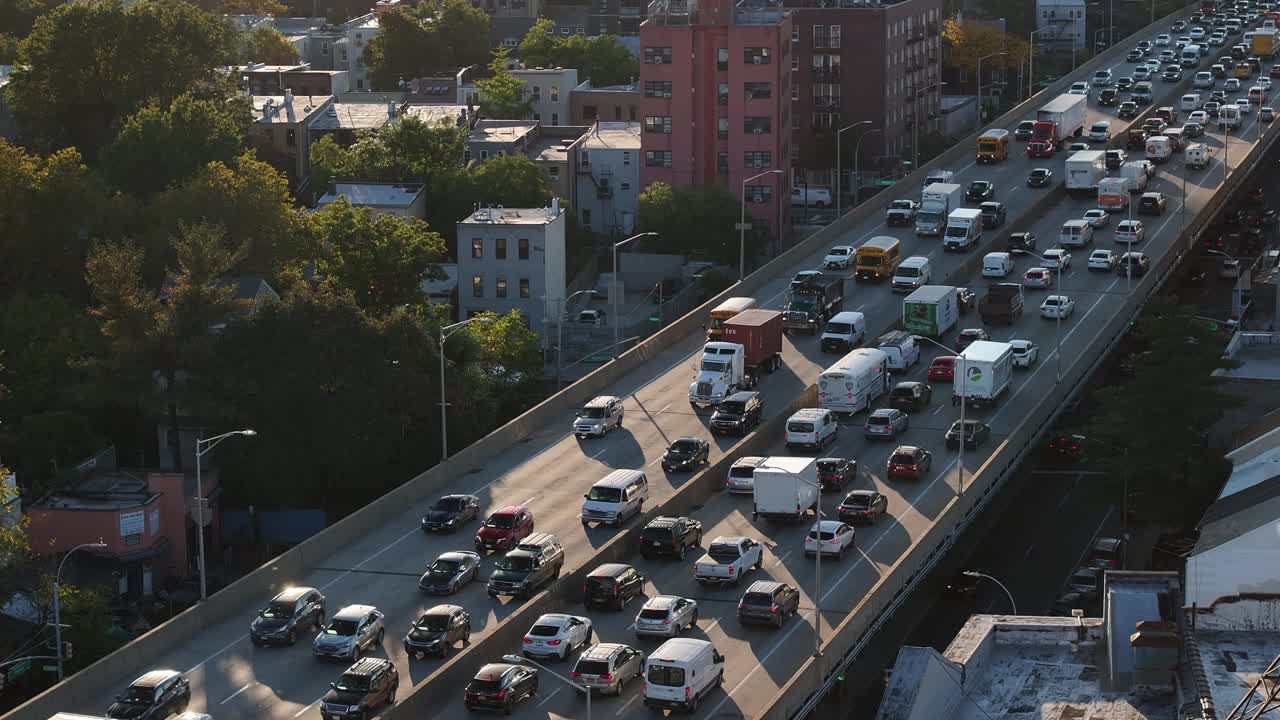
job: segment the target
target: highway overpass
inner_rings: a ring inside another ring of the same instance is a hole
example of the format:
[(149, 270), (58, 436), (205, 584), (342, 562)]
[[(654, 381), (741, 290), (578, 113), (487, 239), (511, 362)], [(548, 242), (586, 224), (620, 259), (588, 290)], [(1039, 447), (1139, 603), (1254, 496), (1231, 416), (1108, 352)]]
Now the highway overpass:
[[(786, 717), (801, 707), (855, 642), (926, 563), (1036, 435), (1066, 394), (1159, 280), (1160, 272), (1133, 279), (1086, 271), (1083, 250), (1062, 280), (1062, 291), (1077, 301), (1076, 314), (1061, 324), (1062, 357), (1055, 357), (1056, 325), (1035, 313), (1045, 291), (1028, 291), (1028, 312), (1011, 327), (991, 327), (995, 339), (1026, 338), (1041, 346), (1038, 364), (1016, 374), (1012, 391), (996, 409), (971, 413), (993, 426), (992, 441), (965, 455), (963, 496), (957, 455), (942, 447), (942, 434), (958, 414), (945, 385), (936, 387), (932, 408), (916, 415), (902, 442), (920, 445), (934, 452), (934, 471), (920, 483), (885, 482), (883, 466), (895, 443), (869, 443), (860, 438), (861, 418), (848, 419), (830, 453), (859, 460), (857, 487), (874, 487), (889, 497), (889, 518), (858, 533), (858, 552), (824, 563), (822, 593), (815, 593), (814, 564), (800, 552), (807, 526), (750, 521), (751, 499), (713, 492), (730, 460), (743, 454), (784, 454), (779, 427), (790, 407), (812, 404), (812, 384), (836, 356), (821, 354), (816, 338), (794, 335), (785, 342), (785, 368), (761, 381), (769, 421), (745, 441), (710, 437), (706, 413), (694, 413), (686, 402), (691, 363), (702, 342), (696, 313), (479, 443), (167, 624), (4, 717), (43, 718), (55, 711), (102, 712), (118, 688), (149, 668), (170, 667), (189, 672), (193, 689), (192, 708), (220, 718), (319, 719), (318, 701), (342, 667), (315, 661), (305, 639), (292, 648), (254, 648), (247, 638), (248, 623), (276, 589), (292, 582), (321, 588), (332, 612), (351, 602), (376, 605), (387, 616), (388, 634), (379, 654), (393, 659), (401, 673), (400, 707), (390, 717), (462, 717), (461, 684), (479, 665), (519, 649), (519, 639), (537, 613), (550, 609), (589, 615), (601, 640), (629, 642), (648, 652), (658, 643), (635, 640), (630, 629), (639, 601), (622, 612), (583, 610), (579, 601), (582, 573), (608, 559), (634, 562), (649, 578), (648, 594), (680, 594), (700, 601), (698, 636), (710, 638), (728, 659), (725, 683), (695, 715), (699, 717)], [(1068, 197), (1061, 188), (1063, 158), (1027, 161), (1018, 142), (1007, 162), (976, 167), (968, 140), (876, 200), (876, 207), (859, 208), (751, 277), (735, 294), (753, 294), (765, 307), (779, 308), (792, 273), (818, 266), (828, 246), (889, 234), (903, 240), (906, 255), (929, 255), (935, 265), (935, 282), (982, 287), (977, 260), (1014, 231), (1035, 231), (1042, 249), (1050, 247), (1063, 220), (1081, 217), (1092, 201)], [(790, 581), (802, 589), (801, 613), (778, 630), (739, 627), (734, 614), (741, 589), (702, 588), (693, 582), (688, 562), (642, 561), (634, 550), (635, 521), (622, 530), (585, 529), (577, 518), (583, 491), (612, 469), (642, 467), (650, 473), (650, 515), (662, 506), (702, 519), (707, 536), (744, 534), (761, 538), (767, 547), (765, 567), (752, 578)], [(526, 502), (535, 514), (537, 527), (564, 539), (568, 561), (557, 587), (526, 603), (489, 599), (480, 583), (447, 600), (420, 596), (415, 583), (424, 566), (442, 551), (470, 548), (474, 524), (454, 536), (423, 536), (417, 523), (430, 498), (446, 492), (478, 493), (485, 508)], [(1011, 222), (984, 235), (983, 249), (965, 254), (943, 254), (937, 238), (915, 238), (908, 229), (886, 229), (880, 208), (894, 197), (918, 197), (920, 177), (935, 167), (955, 170), (959, 182), (994, 180)], [(1225, 138), (1214, 130), (1201, 140), (1218, 150), (1208, 168), (1188, 173), (1178, 161), (1163, 165), (1149, 189), (1166, 193), (1170, 205), (1163, 217), (1146, 217), (1146, 240), (1136, 248), (1153, 257), (1153, 270), (1167, 271), (1185, 223), (1198, 226), (1217, 191), (1265, 131), (1253, 113), (1230, 140), (1231, 169), (1223, 165)], [(398, 640), (419, 611), (445, 600), (468, 607), (476, 624), (471, 647), (446, 660), (409, 660)], [(626, 396), (626, 428), (600, 440), (578, 442), (569, 431), (573, 407), (598, 391)], [(698, 476), (663, 474), (657, 462), (667, 443), (684, 434), (712, 438), (712, 465)], [(1010, 129), (1075, 79), (1086, 79), (1098, 67), (1114, 66), (1121, 76), (1131, 67), (1113, 56), (1169, 27), (1164, 20), (1078, 70), (996, 124)], [(900, 317), (902, 298), (883, 285), (858, 285), (845, 307), (866, 313), (871, 333), (892, 327)], [(545, 674), (540, 696), (517, 710), (522, 717), (586, 717), (582, 700)], [(645, 713), (636, 682), (620, 697), (595, 701), (594, 713), (619, 717)], [(1024, 181), (1031, 167), (1052, 167), (1059, 180), (1054, 189), (1029, 189)], [(1174, 105), (1189, 81), (1156, 84), (1157, 105)], [(811, 661), (815, 600), (822, 606), (823, 660)], [(1090, 121), (1109, 118), (1118, 137), (1129, 124), (1090, 102)], [(927, 347), (907, 377), (920, 380), (936, 349)], [(1116, 219), (1099, 233), (1095, 247), (1110, 247)], [(1015, 274), (1039, 262), (1020, 256)], [(960, 327), (979, 326), (977, 315), (968, 315)], [(829, 512), (839, 500), (834, 494), (823, 499)]]

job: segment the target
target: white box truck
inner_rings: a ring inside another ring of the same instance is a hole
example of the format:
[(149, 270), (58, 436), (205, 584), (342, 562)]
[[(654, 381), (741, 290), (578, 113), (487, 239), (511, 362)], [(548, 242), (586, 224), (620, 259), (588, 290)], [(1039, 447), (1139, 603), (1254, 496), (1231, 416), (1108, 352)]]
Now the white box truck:
[(1162, 135), (1158, 135), (1147, 138), (1145, 149), (1146, 159), (1156, 163), (1163, 163), (1171, 158), (1173, 151), (1173, 147), (1172, 142), (1169, 137)]
[(1128, 192), (1132, 194), (1144, 192), (1150, 175), (1148, 161), (1127, 161), (1120, 166), (1120, 177), (1124, 179), (1128, 182)]
[(975, 246), (981, 241), (982, 225), (981, 213), (979, 209), (973, 208), (961, 208), (952, 211), (948, 217), (943, 242), (943, 250), (963, 251)]
[(1205, 168), (1210, 162), (1212, 155), (1211, 149), (1202, 143), (1194, 143), (1189, 145), (1184, 155), (1185, 165), (1187, 168), (1199, 170)]
[(799, 519), (813, 510), (818, 499), (819, 483), (816, 458), (775, 456), (765, 458), (763, 463), (755, 467), (753, 475), (754, 493), (753, 517)]
[(959, 317), (958, 292), (954, 286), (926, 285), (913, 292), (903, 301), (903, 327), (908, 332), (937, 339), (957, 325)]
[(1013, 365), (1013, 352), (1011, 344), (1000, 342), (976, 341), (961, 352), (955, 368), (955, 379), (953, 383), (953, 394), (963, 397), (969, 406), (988, 407), (996, 405), (1000, 397), (1010, 388)]
[(1098, 207), (1109, 212), (1124, 212), (1128, 207), (1130, 202), (1129, 187), (1129, 180), (1122, 177), (1105, 177), (1098, 183), (1097, 198)]
[(1077, 151), (1067, 159), (1065, 169), (1066, 175), (1065, 186), (1068, 193), (1094, 193), (1097, 189), (1100, 181), (1108, 175), (1105, 164), (1105, 152), (1100, 150)]
[(889, 390), (889, 358), (886, 352), (877, 348), (859, 348), (850, 352), (820, 374), (818, 382), (818, 407), (841, 413), (855, 413), (863, 409), (870, 409), (872, 403)]
[(941, 235), (945, 227), (947, 218), (951, 211), (961, 206), (963, 201), (963, 190), (960, 185), (951, 183), (933, 183), (925, 188), (922, 194), (920, 207), (916, 215), (915, 234), (923, 236), (927, 235), (934, 236)]

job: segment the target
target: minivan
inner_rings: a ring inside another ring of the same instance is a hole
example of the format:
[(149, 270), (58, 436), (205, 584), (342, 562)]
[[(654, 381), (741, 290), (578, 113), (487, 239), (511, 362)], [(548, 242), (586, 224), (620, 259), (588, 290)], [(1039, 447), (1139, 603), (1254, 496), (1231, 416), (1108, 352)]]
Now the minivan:
[(665, 642), (645, 660), (645, 682), (643, 688), (643, 703), (649, 707), (680, 709), (690, 713), (695, 712), (701, 701), (715, 688), (723, 683), (725, 659), (710, 641), (694, 638), (673, 638)]
[(993, 252), (985, 255), (983, 259), (982, 276), (989, 278), (1004, 278), (1013, 270), (1014, 264), (1011, 253), (1005, 252)]
[(1065, 222), (1060, 231), (1057, 243), (1063, 247), (1074, 247), (1081, 248), (1093, 243), (1093, 228), (1088, 221), (1081, 219), (1073, 219)]
[(821, 449), (831, 442), (835, 442), (839, 427), (834, 413), (830, 409), (814, 408), (805, 408), (797, 411), (787, 420), (784, 437), (786, 448), (790, 450), (797, 448)]
[(1099, 121), (1091, 124), (1088, 133), (1088, 139), (1093, 142), (1108, 142), (1111, 138), (1111, 125), (1109, 121)]
[(866, 331), (866, 322), (864, 313), (852, 311), (843, 311), (830, 318), (821, 336), (821, 351), (826, 352), (846, 352), (862, 344)]
[(582, 524), (587, 527), (593, 522), (599, 525), (607, 525), (619, 526), (624, 520), (633, 515), (639, 515), (643, 510), (643, 505), (648, 496), (647, 476), (642, 470), (620, 469), (614, 471), (594, 484), (584, 497), (581, 515)]
[(912, 292), (931, 281), (931, 264), (929, 258), (924, 256), (912, 256), (903, 260), (899, 265), (892, 279), (892, 291), (897, 292)]
[(607, 605), (621, 611), (629, 600), (644, 593), (645, 577), (630, 565), (619, 563), (606, 563), (592, 570), (585, 579), (583, 605), (589, 609), (596, 606)]
[(1199, 93), (1189, 93), (1181, 96), (1180, 103), (1181, 110), (1185, 112), (1192, 112), (1201, 109), (1203, 101)]

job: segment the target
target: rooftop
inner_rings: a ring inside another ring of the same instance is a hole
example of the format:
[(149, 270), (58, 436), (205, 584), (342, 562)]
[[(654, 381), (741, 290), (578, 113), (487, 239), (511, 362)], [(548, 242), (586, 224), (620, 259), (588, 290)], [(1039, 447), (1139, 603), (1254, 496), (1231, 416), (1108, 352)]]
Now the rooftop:
[(597, 122), (583, 139), (582, 148), (589, 150), (619, 149), (628, 150), (639, 150), (641, 146), (641, 124), (637, 122)]
[(306, 35), (315, 31), (331, 29), (325, 18), (291, 17), (282, 17), (273, 19), (273, 24), (276, 30), (287, 36), (292, 35)]
[(469, 111), (466, 105), (446, 104), (437, 105), (433, 104), (410, 104), (402, 110), (402, 115), (415, 117), (429, 125), (435, 125), (445, 121), (451, 125), (461, 125), (465, 120)]
[(574, 92), (606, 92), (629, 93), (639, 93), (639, 84), (637, 83), (603, 86), (594, 86), (589, 79), (581, 82), (578, 86), (574, 88)]
[(515, 143), (521, 140), (530, 133), (535, 132), (539, 125), (537, 121), (509, 120), (480, 120), (471, 131), (469, 142)]
[(554, 199), (551, 208), (480, 208), (462, 220), (457, 224), (485, 225), (500, 224), (545, 225), (557, 217), (561, 212), (558, 199)]
[(337, 201), (340, 196), (353, 205), (365, 207), (382, 207), (409, 208), (423, 193), (423, 184), (371, 183), (335, 183), (332, 190), (317, 201), (319, 206), (324, 206)]
[(527, 156), (532, 160), (538, 162), (566, 162), (570, 148), (588, 132), (589, 128), (585, 126), (541, 126), (539, 135), (528, 145)]
[(252, 100), (254, 118), (256, 123), (287, 124), (302, 122), (320, 111), (321, 107), (330, 102), (333, 96), (271, 96), (253, 95)]
[(1239, 364), (1236, 368), (1218, 370), (1213, 373), (1217, 376), (1245, 379), (1280, 380), (1280, 333), (1260, 332), (1236, 332), (1227, 346), (1226, 355)]
[(31, 508), (90, 510), (112, 510), (133, 507), (145, 504), (154, 496), (145, 478), (125, 471), (113, 471), (89, 475), (72, 487), (52, 492), (33, 504)]
[[(269, 73), (292, 72), (307, 71), (311, 70), (309, 63), (305, 63), (288, 65), (271, 65), (264, 63), (256, 63), (252, 62), (237, 68), (242, 73)], [(319, 72), (334, 72), (332, 71), (316, 71)]]
[(317, 118), (310, 126), (316, 130), (372, 130), (381, 128), (393, 119), (399, 113), (394, 102), (335, 102), (326, 109), (325, 113)]

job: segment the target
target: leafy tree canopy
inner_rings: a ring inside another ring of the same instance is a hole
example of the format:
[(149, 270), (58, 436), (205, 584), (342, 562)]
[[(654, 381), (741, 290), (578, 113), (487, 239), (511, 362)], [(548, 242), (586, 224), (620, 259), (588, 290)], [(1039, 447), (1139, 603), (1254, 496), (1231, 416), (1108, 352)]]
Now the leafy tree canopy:
[(480, 111), (484, 117), (495, 119), (526, 119), (532, 112), (532, 97), (525, 98), (523, 84), (510, 70), (509, 49), (499, 48), (493, 52), (493, 58), (489, 65), (490, 77), (476, 81), (480, 99)]
[(492, 206), (521, 207), (525, 208), (544, 207), (549, 204), (552, 197), (542, 178), (542, 171), (533, 161), (522, 155), (504, 155), (479, 163), (471, 171), (472, 195), (478, 202)]
[(519, 58), (526, 67), (562, 67), (578, 69), (581, 79), (589, 79), (596, 87), (629, 83), (639, 78), (638, 59), (612, 35), (604, 35), (592, 38), (580, 35), (560, 36), (555, 33), (555, 22), (547, 18), (540, 18), (528, 32), (519, 45)]
[(437, 6), (433, 3), (422, 3), (417, 6), (381, 15), (379, 33), (366, 48), (365, 59), (373, 88), (377, 90), (395, 90), (401, 81), (443, 72), (454, 73), (460, 67), (481, 63), (487, 58), (489, 22), (488, 14), (465, 0), (445, 0)]
[(245, 65), (252, 62), (274, 65), (287, 65), (297, 62), (299, 55), (297, 48), (281, 33), (274, 28), (265, 25), (239, 33), (237, 52), (238, 60)]
[(62, 4), (59, 0), (8, 0), (0, 4), (0, 34), (9, 35), (20, 39), (30, 33), (37, 18)]
[[(703, 187), (685, 186), (674, 187), (664, 182), (654, 182), (642, 192), (639, 199), (639, 222), (642, 230), (657, 232), (659, 236), (644, 240), (646, 246), (658, 252), (680, 253), (716, 262), (734, 264), (738, 262), (740, 241), (739, 234), (734, 228), (740, 217), (740, 200), (723, 188), (716, 186)], [(748, 233), (746, 252), (750, 258), (762, 243), (763, 235), (759, 233)]]
[[(963, 70), (968, 73), (976, 73), (979, 58), (983, 58), (984, 69), (993, 70), (998, 67), (1014, 68), (1028, 56), (1028, 45), (1021, 37), (1008, 34), (991, 25), (977, 22), (962, 23), (949, 17), (944, 23), (942, 38), (948, 49), (945, 59), (949, 66)], [(1006, 54), (987, 57), (1002, 52)]]

